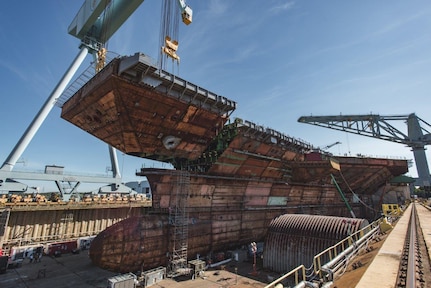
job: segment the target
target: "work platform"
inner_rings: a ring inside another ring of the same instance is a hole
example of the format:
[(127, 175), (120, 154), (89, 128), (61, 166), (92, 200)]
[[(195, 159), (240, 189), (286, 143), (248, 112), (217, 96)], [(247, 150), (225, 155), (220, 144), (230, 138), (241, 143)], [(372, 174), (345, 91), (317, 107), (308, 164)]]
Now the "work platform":
[(160, 69), (152, 63), (151, 58), (141, 53), (131, 56), (114, 59), (91, 79), (69, 99), (63, 104), (61, 117), (126, 154), (155, 160), (168, 162), (175, 158), (196, 159), (214, 138), (226, 122), (229, 116), (236, 109), (236, 102), (216, 94)]

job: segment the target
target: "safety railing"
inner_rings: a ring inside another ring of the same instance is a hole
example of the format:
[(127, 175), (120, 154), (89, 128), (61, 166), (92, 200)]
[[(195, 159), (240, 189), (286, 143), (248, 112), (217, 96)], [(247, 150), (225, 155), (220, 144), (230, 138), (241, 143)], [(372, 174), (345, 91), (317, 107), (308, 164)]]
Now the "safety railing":
[(306, 282), (306, 269), (304, 265), (300, 265), (286, 274), (267, 285), (263, 288), (275, 288), (282, 287), (284, 286), (280, 283), (283, 281), (289, 278), (294, 278), (294, 282), (296, 286), (297, 285), (302, 282)]
[(349, 256), (353, 254), (367, 244), (369, 240), (373, 238), (379, 231), (379, 226), (382, 220), (382, 218), (373, 222), (362, 229), (354, 233), (332, 246), (314, 256), (313, 261), (314, 273), (321, 278), (327, 278), (329, 273), (329, 278), (332, 278), (333, 274), (337, 272), (346, 262), (350, 258)]
[[(97, 74), (96, 67), (96, 63), (93, 61), (73, 82), (69, 85), (59, 97), (56, 102), (55, 105), (61, 108), (64, 104), (66, 102), (80, 89), (91, 79)], [(106, 61), (105, 59), (106, 64), (103, 66), (107, 66), (113, 59), (120, 57), (116, 52), (109, 51), (106, 56)]]
[[(325, 282), (332, 281), (334, 275), (338, 272), (340, 268), (344, 267), (349, 259), (360, 250), (364, 248), (365, 245), (379, 233), (380, 224), (384, 218), (382, 218), (375, 221), (358, 231), (350, 235), (336, 244), (315, 255), (313, 259), (313, 268), (308, 269), (303, 265), (299, 266), (270, 283), (264, 288), (274, 288), (283, 287), (282, 282), (288, 279), (294, 282), (295, 288), (306, 287), (317, 287), (310, 281), (316, 278), (325, 280)], [(310, 276), (306, 274), (306, 270), (314, 269), (314, 275)]]

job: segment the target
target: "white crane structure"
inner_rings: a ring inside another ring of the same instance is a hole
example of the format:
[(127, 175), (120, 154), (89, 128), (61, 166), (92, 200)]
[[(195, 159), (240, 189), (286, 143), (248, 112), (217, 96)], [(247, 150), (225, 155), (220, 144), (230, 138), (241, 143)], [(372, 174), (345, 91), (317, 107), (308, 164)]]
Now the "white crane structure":
[[(80, 40), (79, 52), (44, 104), (35, 117), (0, 168), (0, 193), (17, 192), (25, 192), (28, 188), (26, 185), (17, 181), (18, 179), (51, 181), (55, 181), (62, 195), (60, 182), (76, 183), (72, 190), (73, 193), (81, 182), (92, 183), (104, 183), (111, 184), (113, 192), (122, 187), (128, 189), (121, 184), (121, 176), (119, 172), (117, 158), (115, 149), (109, 145), (109, 152), (111, 160), (113, 177), (77, 176), (73, 175), (41, 173), (13, 171), (15, 165), (46, 118), (51, 110), (53, 108), (80, 66), (88, 54), (92, 54), (96, 60), (104, 60), (104, 45), (138, 7), (142, 4), (144, 0), (85, 0), (80, 9), (68, 28), (68, 33)], [(190, 7), (186, 5), (184, 1), (178, 1), (184, 24), (190, 24), (192, 20), (192, 11)], [(99, 69), (96, 66), (96, 73)]]

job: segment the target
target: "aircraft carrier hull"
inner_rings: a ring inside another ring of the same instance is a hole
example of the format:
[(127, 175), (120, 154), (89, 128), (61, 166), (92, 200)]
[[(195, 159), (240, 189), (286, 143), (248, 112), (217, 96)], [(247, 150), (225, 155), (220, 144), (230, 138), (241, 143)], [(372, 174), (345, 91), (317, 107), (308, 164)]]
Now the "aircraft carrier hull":
[[(138, 53), (133, 56), (115, 59), (73, 95), (62, 107), (62, 117), (68, 121), (121, 151), (128, 154), (165, 162), (172, 164), (175, 170), (153, 169), (142, 169), (137, 175), (147, 177), (152, 190), (153, 212), (142, 216), (123, 220), (102, 232), (95, 238), (90, 251), (91, 259), (103, 268), (121, 272), (153, 268), (159, 265), (165, 265), (169, 254), (172, 250), (172, 236), (178, 227), (175, 211), (181, 210), (186, 212), (187, 231), (181, 233), (187, 236), (189, 257), (195, 257), (197, 253), (206, 253), (263, 240), (272, 219), (286, 213), (315, 214), (337, 216), (348, 216), (353, 212), (359, 217), (372, 220), (378, 213), (378, 202), (373, 202), (373, 195), (392, 178), (408, 171), (407, 161), (356, 157), (335, 157), (323, 151), (317, 150), (311, 144), (247, 120), (237, 119), (232, 120), (229, 116), (236, 106), (234, 102), (157, 68), (145, 55)], [(334, 184), (339, 185), (341, 191), (354, 192), (342, 196)], [(352, 205), (353, 211), (343, 201), (344, 197)]]
[[(291, 184), (282, 182), (235, 178), (207, 176), (191, 172), (187, 197), (188, 251), (188, 259), (194, 259), (198, 256), (232, 249), (255, 242), (264, 241), (272, 220), (280, 215), (293, 214), (327, 215), (345, 217), (351, 215), (336, 189), (334, 185), (308, 184), (303, 183)], [(102, 268), (118, 272), (143, 271), (168, 264), (168, 256), (172, 248), (171, 237), (173, 230), (171, 209), (175, 208), (177, 196), (178, 176), (183, 171), (143, 168), (138, 174), (147, 177), (153, 193), (153, 208), (149, 214), (138, 217), (128, 218), (113, 225), (98, 235), (93, 241), (89, 254), (93, 262)], [(351, 206), (358, 218), (375, 219), (378, 215), (378, 203), (371, 209), (366, 209), (361, 203), (352, 203)], [(369, 203), (373, 195), (364, 195), (360, 197)], [(358, 174), (363, 169), (358, 165)], [(332, 170), (327, 167), (326, 170), (328, 174)], [(364, 163), (370, 159), (363, 159)], [(352, 195), (346, 196), (351, 199)], [(403, 166), (402, 161), (398, 163)]]

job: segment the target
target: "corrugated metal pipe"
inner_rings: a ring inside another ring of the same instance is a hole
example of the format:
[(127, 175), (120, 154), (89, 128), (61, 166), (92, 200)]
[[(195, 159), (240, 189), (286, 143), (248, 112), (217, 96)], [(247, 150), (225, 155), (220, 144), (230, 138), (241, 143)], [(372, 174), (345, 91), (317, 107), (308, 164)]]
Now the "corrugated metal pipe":
[[(312, 264), (313, 258), (315, 255), (368, 225), (367, 219), (356, 219), (339, 217), (297, 214), (284, 214), (272, 220), (269, 227), (268, 234), (265, 243), (265, 247), (263, 255), (263, 264), (264, 268), (281, 273), (285, 273), (302, 264), (309, 268)], [(331, 259), (321, 259), (324, 264)]]
[[(278, 286), (283, 287), (283, 283), (294, 283), (296, 284), (295, 288), (308, 287), (330, 288), (333, 284), (332, 280), (340, 268), (346, 265), (349, 260), (353, 258), (355, 253), (364, 248), (368, 243), (372, 239), (380, 232), (380, 228), (381, 218), (351, 234), (336, 244), (320, 252), (313, 257), (313, 266), (314, 270), (312, 274), (306, 276), (306, 271), (311, 269), (306, 269), (304, 265), (299, 266), (280, 277), (269, 284), (264, 288), (277, 288)], [(314, 280), (313, 282), (307, 281), (307, 279)], [(326, 261), (325, 259), (330, 259)]]

